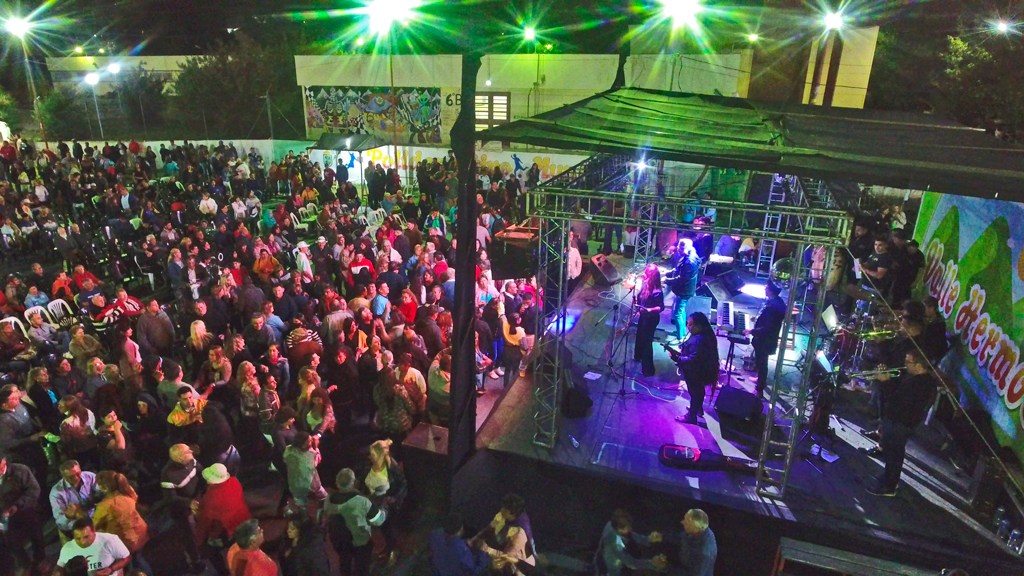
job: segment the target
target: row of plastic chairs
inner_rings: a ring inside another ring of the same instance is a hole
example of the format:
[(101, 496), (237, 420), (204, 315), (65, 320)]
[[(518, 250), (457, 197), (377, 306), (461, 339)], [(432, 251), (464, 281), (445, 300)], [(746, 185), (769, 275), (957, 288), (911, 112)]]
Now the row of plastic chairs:
[[(24, 315), (25, 320), (29, 322), (32, 315), (39, 313), (43, 318), (43, 320), (59, 328), (69, 328), (76, 320), (76, 316), (70, 305), (65, 301), (61, 299), (57, 299), (48, 303), (46, 307), (42, 306), (34, 306), (25, 310)], [(27, 338), (28, 332), (24, 323), (16, 315), (0, 319), (0, 324), (5, 323), (10, 323), (20, 328), (21, 331)]]

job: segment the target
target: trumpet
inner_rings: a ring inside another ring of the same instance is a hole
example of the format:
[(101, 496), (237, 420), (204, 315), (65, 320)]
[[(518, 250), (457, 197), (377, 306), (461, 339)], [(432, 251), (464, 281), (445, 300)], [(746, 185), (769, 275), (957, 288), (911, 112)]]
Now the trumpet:
[(866, 371), (849, 373), (847, 377), (854, 378), (862, 378), (869, 379), (884, 375), (891, 376), (898, 376), (906, 367), (904, 367), (881, 369)]

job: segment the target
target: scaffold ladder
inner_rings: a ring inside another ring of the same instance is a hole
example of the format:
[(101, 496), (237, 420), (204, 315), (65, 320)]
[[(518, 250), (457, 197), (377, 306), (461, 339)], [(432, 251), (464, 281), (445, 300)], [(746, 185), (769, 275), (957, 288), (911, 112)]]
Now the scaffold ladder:
[[(755, 272), (756, 278), (765, 279), (770, 277), (772, 264), (773, 265), (777, 241), (769, 239), (762, 239), (758, 255)], [(786, 194), (781, 175), (775, 175), (768, 197), (768, 204), (784, 204), (786, 200)], [(766, 212), (764, 219), (763, 230), (767, 232), (778, 232), (782, 224), (782, 213)]]

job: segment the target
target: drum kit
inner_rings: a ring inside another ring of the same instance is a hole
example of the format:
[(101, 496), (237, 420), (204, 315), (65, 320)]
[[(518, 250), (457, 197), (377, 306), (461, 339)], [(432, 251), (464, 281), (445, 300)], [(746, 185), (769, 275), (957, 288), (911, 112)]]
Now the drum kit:
[[(834, 364), (847, 372), (850, 377), (871, 378), (882, 373), (877, 370), (864, 370), (868, 366), (876, 366), (885, 358), (884, 350), (887, 344), (900, 335), (901, 331), (900, 319), (893, 316), (889, 309), (876, 306), (875, 300), (858, 300), (856, 310), (846, 322), (837, 324), (832, 337), (828, 344), (827, 353), (829, 357), (834, 359)], [(893, 369), (885, 369), (884, 372), (891, 373)]]

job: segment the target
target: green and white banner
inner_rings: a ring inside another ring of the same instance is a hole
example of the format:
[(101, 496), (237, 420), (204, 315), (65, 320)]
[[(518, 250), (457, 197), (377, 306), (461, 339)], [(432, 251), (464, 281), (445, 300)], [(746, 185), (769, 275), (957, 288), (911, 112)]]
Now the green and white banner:
[(918, 298), (930, 295), (938, 299), (950, 333), (954, 335), (955, 344), (940, 367), (955, 380), (970, 402), (983, 406), (991, 416), (994, 433), (1001, 445), (1009, 447), (1024, 461), (1024, 429), (1021, 424), (1024, 407), (1024, 359), (1021, 354), (1024, 339), (1024, 204), (926, 192), (923, 198), (914, 235), (926, 257), (924, 280), (915, 293)]

